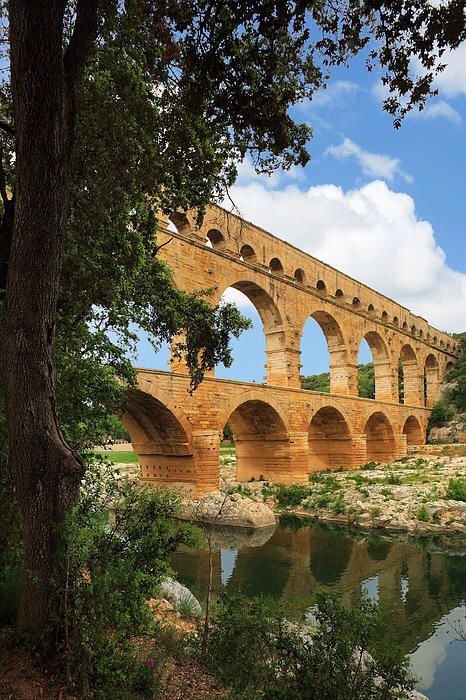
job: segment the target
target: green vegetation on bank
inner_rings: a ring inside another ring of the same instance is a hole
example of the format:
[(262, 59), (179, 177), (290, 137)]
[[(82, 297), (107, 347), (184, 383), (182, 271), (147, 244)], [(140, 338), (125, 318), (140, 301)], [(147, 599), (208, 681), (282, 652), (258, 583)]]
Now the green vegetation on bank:
[(314, 613), (316, 624), (305, 632), (285, 619), (279, 608), (269, 600), (251, 599), (241, 595), (232, 595), (221, 599), (212, 620), (208, 650), (208, 662), (220, 682), (230, 689), (230, 698), (237, 700), (335, 700), (393, 700), (406, 697), (413, 686), (407, 663), (396, 650), (386, 647), (382, 633), (383, 624), (377, 606), (363, 598), (351, 610), (347, 610), (335, 595), (318, 595)]

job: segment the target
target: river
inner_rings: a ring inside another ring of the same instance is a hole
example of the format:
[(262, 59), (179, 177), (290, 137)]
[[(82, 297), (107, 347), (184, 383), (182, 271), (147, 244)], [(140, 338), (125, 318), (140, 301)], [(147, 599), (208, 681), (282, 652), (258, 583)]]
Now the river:
[[(248, 595), (266, 594), (279, 600), (290, 619), (303, 619), (314, 603), (317, 590), (337, 592), (345, 603), (350, 605), (364, 592), (390, 611), (386, 642), (395, 642), (410, 659), (412, 671), (418, 680), (416, 687), (432, 700), (466, 700), (466, 541), (445, 538), (395, 538), (326, 527), (289, 518), (277, 527), (259, 531), (219, 530), (213, 534), (214, 587), (217, 592), (222, 588), (231, 591), (240, 590)], [(201, 602), (205, 599), (208, 580), (208, 550), (176, 552), (173, 557), (172, 565), (181, 581), (191, 589)]]

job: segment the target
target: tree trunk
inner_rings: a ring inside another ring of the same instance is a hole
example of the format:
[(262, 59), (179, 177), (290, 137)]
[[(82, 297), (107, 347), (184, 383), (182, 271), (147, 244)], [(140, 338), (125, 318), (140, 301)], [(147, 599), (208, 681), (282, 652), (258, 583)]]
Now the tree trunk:
[(24, 546), (24, 575), (18, 620), (19, 631), (29, 635), (34, 642), (48, 647), (55, 642), (61, 626), (63, 591), (63, 540), (61, 526), (64, 515), (75, 502), (83, 469), (80, 460), (64, 440), (58, 424), (55, 404), (53, 346), (58, 295), (67, 216), (73, 129), (73, 112), (64, 64), (63, 43), (63, 26), (64, 0), (9, 0), (9, 11), (11, 55), (11, 74), (16, 134), (16, 196), (13, 235), (7, 278), (3, 358), (9, 451), (19, 505)]

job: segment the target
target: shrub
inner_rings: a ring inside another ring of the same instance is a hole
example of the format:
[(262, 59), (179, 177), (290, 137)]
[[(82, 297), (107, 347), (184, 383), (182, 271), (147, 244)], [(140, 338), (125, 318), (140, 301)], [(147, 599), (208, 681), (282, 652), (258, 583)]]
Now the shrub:
[(363, 470), (376, 470), (378, 465), (377, 463), (373, 461), (369, 461), (361, 466), (360, 469)]
[(399, 485), (402, 483), (402, 479), (400, 475), (392, 473), (391, 471), (384, 479), (384, 483), (391, 485)]
[(318, 625), (312, 636), (308, 633), (303, 635), (297, 627), (287, 622), (279, 610), (268, 601), (247, 598), (241, 595), (222, 598), (212, 622), (210, 641), (208, 652), (208, 663), (220, 682), (233, 690), (229, 697), (246, 700), (260, 699), (275, 700), (344, 700), (389, 700), (406, 696), (414, 683), (407, 672), (408, 665), (393, 650), (377, 648), (381, 635), (381, 624), (376, 605), (364, 598), (351, 610), (346, 610), (336, 596), (318, 594), (314, 614)]
[(277, 502), (280, 507), (291, 507), (300, 505), (304, 499), (310, 495), (310, 489), (305, 485), (299, 484), (295, 484), (290, 486), (279, 486), (276, 493)]
[(438, 427), (443, 425), (452, 418), (453, 412), (449, 405), (443, 401), (438, 401), (433, 404), (427, 427), (427, 433), (429, 433), (430, 429), (434, 427)]
[(418, 509), (416, 513), (416, 517), (419, 521), (426, 522), (430, 519), (429, 518), (428, 512), (425, 506), (426, 505), (421, 505)]
[[(193, 527), (174, 520), (178, 505), (178, 498), (168, 491), (145, 488), (118, 479), (117, 474), (104, 464), (93, 465), (87, 471), (79, 503), (64, 525), (68, 544), (69, 587), (66, 593), (67, 636), (65, 643), (68, 674), (87, 698), (125, 697), (130, 698), (153, 696), (155, 679), (161, 660), (160, 655), (151, 654), (152, 664), (149, 669), (143, 655), (135, 649), (132, 639), (150, 632), (153, 626), (152, 614), (145, 601), (154, 595), (162, 577), (170, 573), (168, 557), (179, 543), (194, 544), (195, 538)], [(109, 511), (115, 513), (109, 522)]]
[(463, 501), (466, 502), (466, 478), (461, 477), (450, 479), (446, 491), (445, 498), (451, 500)]

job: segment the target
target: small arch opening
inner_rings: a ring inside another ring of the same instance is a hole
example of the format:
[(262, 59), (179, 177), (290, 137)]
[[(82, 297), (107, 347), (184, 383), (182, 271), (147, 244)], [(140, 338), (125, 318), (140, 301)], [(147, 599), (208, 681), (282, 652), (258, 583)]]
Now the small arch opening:
[(316, 284), (316, 288), (319, 292), (324, 293), (326, 292), (326, 285), (324, 281), (320, 279), (319, 279)]
[(256, 254), (253, 248), (249, 244), (244, 244), (240, 250), (240, 258), (244, 261), (250, 263), (255, 263), (257, 260)]
[(394, 327), (397, 328), (399, 327), (399, 320), (397, 316), (394, 316), (393, 321), (393, 323), (392, 321)]
[(387, 323), (388, 321), (388, 313), (385, 311), (383, 311), (381, 315), (381, 318), (383, 322)]
[(269, 267), (270, 272), (276, 275), (282, 275), (284, 270), (283, 271), (283, 266), (281, 262), (278, 258), (275, 257), (270, 260)]
[(367, 309), (369, 314), (374, 314), (375, 310), (373, 305), (374, 304), (370, 303)]
[(304, 285), (306, 280), (306, 276), (304, 270), (301, 268), (297, 268), (294, 273), (294, 279), (300, 284)]
[(225, 239), (223, 235), (219, 230), (215, 229), (210, 229), (206, 235), (207, 240), (210, 244), (213, 249), (217, 249), (222, 250), (225, 246)]
[(359, 298), (355, 296), (356, 297), (353, 297), (352, 303), (353, 307), (357, 308), (361, 306), (361, 302)]
[(342, 300), (343, 300), (344, 296), (344, 294), (343, 290), (339, 289), (336, 289), (335, 294), (335, 298)]

